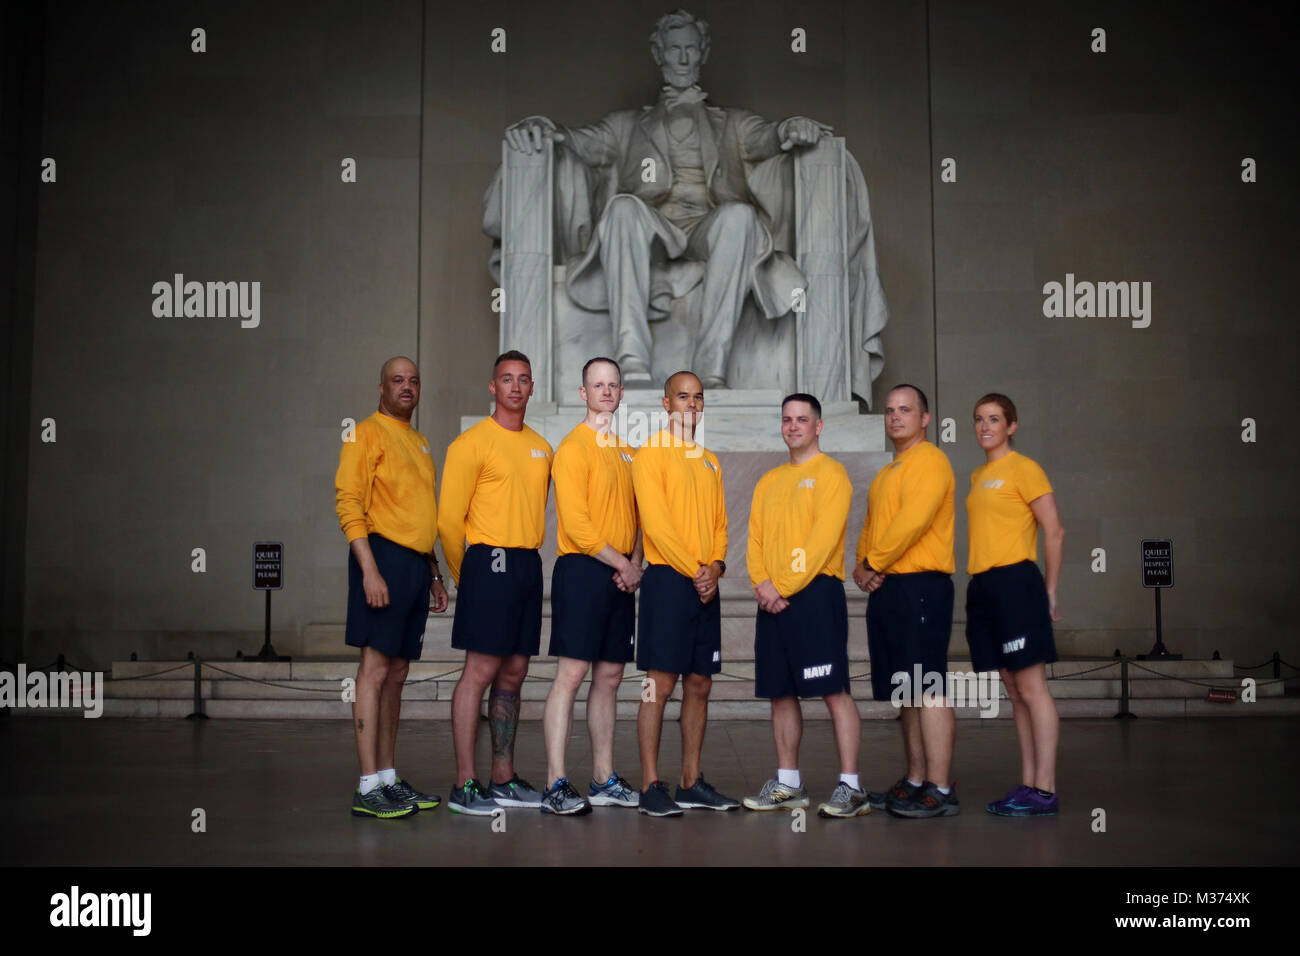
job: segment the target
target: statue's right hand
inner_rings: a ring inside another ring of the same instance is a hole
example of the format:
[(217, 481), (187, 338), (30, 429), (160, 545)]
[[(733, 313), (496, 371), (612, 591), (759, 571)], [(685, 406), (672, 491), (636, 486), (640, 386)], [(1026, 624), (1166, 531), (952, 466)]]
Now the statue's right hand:
[(506, 141), (511, 148), (524, 154), (541, 153), (548, 139), (555, 142), (563, 142), (565, 138), (563, 133), (559, 132), (554, 123), (545, 117), (533, 116), (520, 121), (507, 128), (505, 132)]

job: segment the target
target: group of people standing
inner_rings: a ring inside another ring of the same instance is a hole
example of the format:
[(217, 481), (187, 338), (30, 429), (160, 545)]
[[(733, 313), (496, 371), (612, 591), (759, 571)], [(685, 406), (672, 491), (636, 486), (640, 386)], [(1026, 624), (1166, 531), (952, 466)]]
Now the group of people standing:
[[(955, 725), (952, 707), (923, 700), (919, 687), (900, 709), (907, 770), (887, 791), (866, 791), (857, 770), (861, 720), (850, 689), (844, 547), (853, 488), (846, 469), (819, 449), (824, 424), (818, 398), (800, 392), (784, 398), (780, 425), (790, 460), (766, 473), (755, 487), (749, 518), (747, 569), (756, 601), (755, 694), (770, 701), (778, 771), (758, 792), (739, 801), (717, 792), (700, 770), (712, 676), (723, 668), (719, 580), (727, 571), (728, 524), (721, 467), (715, 455), (694, 441), (706, 394), (699, 376), (678, 371), (663, 386), (668, 425), (636, 450), (609, 428), (623, 396), (622, 370), (614, 359), (595, 357), (584, 366), (580, 391), (587, 414), (555, 449), (523, 421), (533, 386), (528, 357), (510, 350), (495, 359), (490, 387), (495, 411), (449, 445), (439, 498), (430, 444), (410, 423), (420, 395), (419, 369), (405, 356), (388, 360), (381, 371), (378, 408), (342, 446), (336, 481), (337, 514), (350, 548), (346, 642), (361, 652), (353, 711), (360, 774), (352, 814), (392, 820), (441, 803), (397, 774), (395, 753), (401, 694), (410, 660), (420, 658), (427, 614), (450, 605), (434, 546), (437, 540), (458, 591), (451, 644), (467, 656), (451, 702), (456, 775), (448, 807), (459, 814), (487, 816), (506, 806), (579, 816), (598, 806), (634, 807), (651, 816), (678, 816), (688, 809), (797, 809), (811, 805), (797, 760), (802, 731), (801, 698), (823, 697), (829, 709), (840, 762), (840, 777), (817, 812), (825, 817), (854, 817), (880, 808), (902, 817), (946, 816), (960, 811), (950, 774)], [(1055, 813), (1056, 710), (1047, 685), (1046, 664), (1056, 660), (1052, 628), (1064, 536), (1049, 483), (1040, 466), (1010, 448), (1018, 423), (1011, 399), (991, 393), (975, 403), (975, 435), (988, 460), (973, 473), (968, 503), (970, 546), (967, 634), (975, 670), (999, 670), (1013, 706), (1021, 753), (1022, 783), (986, 808), (994, 814), (1020, 816)], [(872, 481), (852, 577), (868, 598), (867, 624), (874, 699), (896, 700), (895, 685), (919, 672), (945, 680), (953, 603), (955, 479), (946, 455), (925, 438), (928, 404), (920, 388), (902, 384), (888, 393), (883, 416), (896, 456)], [(521, 686), (540, 647), (546, 501), (555, 482), (558, 555), (552, 577), (550, 654), (558, 662), (543, 713), (548, 779), (539, 792), (513, 766)], [(635, 789), (614, 767), (615, 700), (628, 662), (643, 672), (637, 726), (642, 785)], [(565, 757), (577, 692), (590, 673), (586, 717), (594, 767), (585, 794), (569, 780)], [(660, 776), (659, 753), (665, 707), (680, 681), (682, 760), (675, 792)], [(493, 755), (488, 777), (480, 778), (474, 753), (485, 691)], [(1045, 534), (1046, 581), (1036, 565), (1039, 527)]]

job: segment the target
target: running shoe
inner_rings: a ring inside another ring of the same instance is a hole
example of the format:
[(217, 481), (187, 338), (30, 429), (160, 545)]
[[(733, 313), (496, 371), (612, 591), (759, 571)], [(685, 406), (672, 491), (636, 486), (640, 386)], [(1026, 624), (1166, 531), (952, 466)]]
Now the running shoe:
[(682, 808), (670, 798), (666, 785), (661, 781), (654, 781), (643, 791), (639, 795), (638, 809), (640, 813), (657, 817), (680, 816), (684, 813)]
[(500, 807), (478, 780), (472, 778), (459, 787), (454, 787), (449, 798), (449, 810), (456, 813), (479, 816), (490, 816)]
[(886, 808), (892, 815), (908, 818), (922, 818), (957, 815), (960, 811), (959, 803), (953, 786), (947, 795), (940, 792), (936, 785), (927, 781), (918, 795), (910, 799), (891, 801)]
[(985, 805), (986, 812), (997, 815), (1011, 815), (1008, 811), (1010, 805), (1019, 803), (1023, 791), (1029, 788), (1022, 784), (1011, 789), (1001, 798)]
[(499, 806), (535, 809), (539, 807), (542, 799), (542, 794), (533, 788), (516, 773), (509, 782), (503, 783), (491, 782), (489, 794)]
[(543, 793), (540, 805), (541, 812), (559, 815), (582, 815), (589, 814), (592, 809), (591, 804), (574, 790), (567, 778), (562, 777), (556, 780), (553, 786)]
[(683, 809), (704, 809), (722, 811), (734, 810), (741, 806), (740, 802), (720, 794), (710, 785), (705, 780), (701, 774), (690, 788), (678, 787), (675, 796), (675, 803)]
[(604, 784), (598, 784), (594, 780), (590, 783), (588, 797), (591, 806), (614, 806), (634, 808), (639, 805), (639, 794), (633, 790), (625, 779), (615, 773)]
[(408, 803), (420, 810), (434, 809), (440, 805), (442, 799), (436, 795), (423, 793), (415, 789), (406, 781), (398, 777), (394, 784), (389, 785), (383, 788), (390, 799), (400, 803)]
[(805, 808), (810, 804), (806, 785), (796, 788), (783, 784), (777, 779), (769, 779), (764, 783), (756, 796), (748, 796), (743, 799), (744, 808), (756, 811), (767, 811), (780, 809), (789, 810)]
[(404, 817), (416, 812), (416, 807), (410, 803), (394, 801), (386, 792), (385, 787), (375, 787), (365, 794), (361, 793), (359, 789), (355, 791), (351, 811), (353, 816), (368, 816), (380, 819), (394, 819)]
[(921, 793), (924, 785), (914, 786), (905, 777), (899, 779), (892, 787), (885, 791), (880, 792), (868, 791), (867, 796), (868, 804), (873, 809), (885, 809), (891, 801), (905, 800), (913, 798)]
[(845, 782), (839, 781), (829, 800), (819, 805), (818, 816), (846, 818), (870, 814), (872, 808), (868, 800), (868, 794), (860, 789), (855, 789)]
[(1044, 815), (1054, 815), (1059, 813), (1059, 800), (1056, 794), (1044, 798), (1035, 788), (1022, 785), (1009, 793), (1005, 797), (986, 806), (986, 811), (994, 815), (1018, 817)]

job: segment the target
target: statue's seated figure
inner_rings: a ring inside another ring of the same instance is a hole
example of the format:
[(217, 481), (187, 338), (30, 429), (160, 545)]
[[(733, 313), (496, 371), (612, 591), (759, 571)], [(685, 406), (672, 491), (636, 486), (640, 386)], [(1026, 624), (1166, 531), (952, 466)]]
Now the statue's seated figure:
[[(669, 317), (674, 302), (695, 289), (697, 322), (681, 364), (694, 370), (708, 389), (728, 386), (728, 362), (748, 296), (767, 320), (801, 312), (808, 281), (794, 260), (794, 180), (790, 155), (815, 146), (832, 131), (826, 125), (800, 115), (774, 123), (746, 110), (712, 106), (697, 81), (709, 51), (709, 25), (682, 10), (662, 17), (651, 36), (651, 51), (665, 82), (656, 105), (613, 112), (590, 126), (570, 128), (540, 116), (529, 117), (506, 129), (508, 147), (523, 156), (553, 149), (556, 260), (565, 264), (565, 286), (571, 301), (585, 310), (610, 313), (613, 354), (622, 365), (625, 384), (633, 387), (651, 382), (653, 341), (649, 322)], [(856, 323), (843, 316), (842, 327), (854, 326), (854, 390), (867, 397), (880, 363), (879, 333), (887, 316), (875, 271), (865, 184), (854, 160), (845, 154), (845, 200), (848, 207), (849, 295), (858, 294)], [(500, 239), (500, 176), (487, 197), (485, 231)]]

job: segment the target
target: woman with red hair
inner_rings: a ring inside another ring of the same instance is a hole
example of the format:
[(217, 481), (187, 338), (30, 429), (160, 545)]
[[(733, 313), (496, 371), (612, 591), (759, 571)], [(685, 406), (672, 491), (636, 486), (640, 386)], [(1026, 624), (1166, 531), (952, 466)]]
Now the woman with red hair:
[[(1059, 811), (1055, 777), (1059, 717), (1047, 683), (1046, 665), (1058, 660), (1051, 622), (1058, 621), (1056, 591), (1062, 561), (1064, 533), (1050, 483), (1039, 464), (1012, 449), (1011, 440), (1018, 427), (1016, 407), (1007, 396), (993, 392), (978, 399), (974, 412), (975, 437), (987, 460), (973, 472), (967, 501), (969, 548), (966, 632), (975, 671), (998, 670), (1011, 703), (1020, 746), (1022, 769), (1021, 784), (985, 807), (989, 813), (1007, 816), (1052, 815)], [(1039, 528), (1044, 535), (1045, 580), (1036, 563)]]

